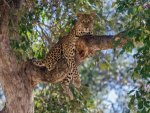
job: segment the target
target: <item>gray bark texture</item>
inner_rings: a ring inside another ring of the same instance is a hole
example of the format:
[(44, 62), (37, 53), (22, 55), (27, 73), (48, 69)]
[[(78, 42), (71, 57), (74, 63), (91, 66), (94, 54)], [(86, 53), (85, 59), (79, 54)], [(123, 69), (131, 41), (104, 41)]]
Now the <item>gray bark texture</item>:
[[(10, 46), (9, 35), (9, 25), (8, 27), (9, 21), (9, 16), (10, 10), (7, 3), (6, 5), (5, 1), (3, 4), (0, 4), (0, 15), (1, 19), (0, 26), (0, 82), (4, 91), (5, 96), (6, 98), (6, 102), (5, 107), (0, 113), (34, 113), (34, 106), (33, 101), (34, 103), (33, 94), (33, 90), (36, 85), (43, 82), (49, 82), (54, 81), (55, 77), (55, 76), (59, 76), (62, 75), (67, 72), (68, 69), (66, 64), (66, 60), (62, 58), (57, 64), (54, 70), (48, 72), (45, 68), (41, 68), (34, 66), (30, 60), (26, 62), (22, 60), (18, 62), (16, 58), (16, 57), (12, 51)], [(119, 34), (115, 36), (86, 36), (80, 37), (76, 44), (76, 49), (77, 47), (76, 53), (76, 57), (75, 55), (77, 65), (78, 65), (86, 58), (90, 55), (92, 55), (98, 50), (106, 49), (114, 47), (113, 46), (113, 40), (118, 38), (122, 34)], [(125, 44), (127, 40), (123, 39), (120, 44), (119, 46), (121, 46)]]
[(9, 22), (9, 9), (8, 4), (4, 3), (0, 5), (0, 14), (1, 18), (0, 33), (0, 82), (4, 91), (6, 99), (6, 103), (5, 107), (1, 113), (33, 113), (33, 95), (32, 93), (33, 87), (29, 78), (27, 77), (29, 77), (26, 73), (23, 62), (17, 63), (16, 57), (15, 56), (11, 51), (9, 37), (8, 38), (9, 30), (8, 26)]

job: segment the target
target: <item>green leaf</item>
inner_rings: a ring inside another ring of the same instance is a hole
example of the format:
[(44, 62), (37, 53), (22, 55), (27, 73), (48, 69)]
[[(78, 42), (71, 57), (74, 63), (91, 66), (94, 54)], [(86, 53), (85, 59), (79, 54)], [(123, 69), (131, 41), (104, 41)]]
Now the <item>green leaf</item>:
[(109, 65), (107, 62), (106, 62), (99, 64), (100, 68), (100, 69), (104, 71), (104, 70), (108, 70), (110, 66)]
[(138, 109), (141, 109), (139, 110), (143, 109), (144, 105), (143, 107), (143, 102), (144, 101), (140, 100), (138, 102)]

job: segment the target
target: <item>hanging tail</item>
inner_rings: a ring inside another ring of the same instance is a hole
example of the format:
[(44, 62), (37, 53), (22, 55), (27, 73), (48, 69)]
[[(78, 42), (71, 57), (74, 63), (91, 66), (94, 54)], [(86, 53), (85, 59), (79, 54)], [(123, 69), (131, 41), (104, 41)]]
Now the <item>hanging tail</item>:
[(32, 59), (32, 63), (37, 66), (40, 67), (45, 67), (45, 61), (44, 60), (40, 60)]

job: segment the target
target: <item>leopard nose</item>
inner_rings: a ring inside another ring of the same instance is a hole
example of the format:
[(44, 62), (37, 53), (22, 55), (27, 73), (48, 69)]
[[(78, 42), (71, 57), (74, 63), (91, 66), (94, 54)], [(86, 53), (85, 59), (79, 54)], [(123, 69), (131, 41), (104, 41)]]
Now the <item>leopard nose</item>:
[(85, 27), (85, 29), (88, 29), (88, 27)]
[(88, 26), (86, 29), (85, 27), (85, 31), (89, 31), (89, 30)]

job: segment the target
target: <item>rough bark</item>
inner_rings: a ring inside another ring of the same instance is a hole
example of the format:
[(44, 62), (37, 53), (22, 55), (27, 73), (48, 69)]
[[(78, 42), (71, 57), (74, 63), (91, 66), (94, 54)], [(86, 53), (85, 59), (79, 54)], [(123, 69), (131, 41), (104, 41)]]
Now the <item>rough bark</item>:
[(10, 47), (8, 33), (9, 35), (9, 26), (8, 28), (9, 20), (9, 7), (7, 3), (5, 3), (0, 5), (0, 14), (1, 18), (0, 33), (0, 82), (4, 91), (4, 93), (6, 98), (6, 102), (5, 109), (0, 113), (33, 113), (33, 95), (32, 93), (33, 87), (29, 78), (27, 77), (29, 77), (26, 73), (24, 69), (25, 69), (23, 63), (24, 62), (16, 63), (18, 62), (15, 56), (12, 52)]
[[(2, 85), (6, 99), (6, 103), (5, 108), (1, 113), (34, 113), (33, 94), (32, 92), (34, 87), (35, 86), (39, 83), (44, 82), (49, 82), (54, 81), (55, 76), (65, 75), (63, 73), (67, 73), (68, 67), (67, 69), (66, 60), (62, 58), (57, 64), (54, 70), (48, 72), (45, 68), (41, 68), (34, 66), (30, 60), (28, 62), (20, 61), (18, 62), (10, 47), (9, 40), (9, 25), (8, 27), (9, 21), (9, 9), (8, 4), (2, 4), (0, 7), (1, 24), (0, 27), (0, 82)], [(98, 50), (108, 49), (113, 47), (113, 40), (118, 38), (122, 34), (119, 34), (115, 36), (106, 36), (108, 35), (102, 36), (93, 36), (89, 35), (80, 37), (76, 45), (77, 49), (76, 54), (76, 62), (78, 66), (85, 58), (86, 58), (90, 55), (92, 54), (92, 55)], [(120, 46), (122, 46), (128, 40), (124, 39), (121, 42)]]
[(117, 41), (120, 43), (117, 45), (116, 46), (118, 48), (122, 47), (127, 41), (131, 41), (131, 39), (129, 40), (126, 36), (125, 38), (123, 33), (119, 33), (116, 35), (106, 35), (98, 36), (92, 35), (88, 35), (80, 37), (76, 44), (77, 51), (76, 52), (76, 59), (78, 59), (77, 62), (81, 62), (86, 58), (95, 54), (96, 51), (101, 50), (105, 50), (115, 48), (115, 43)]

